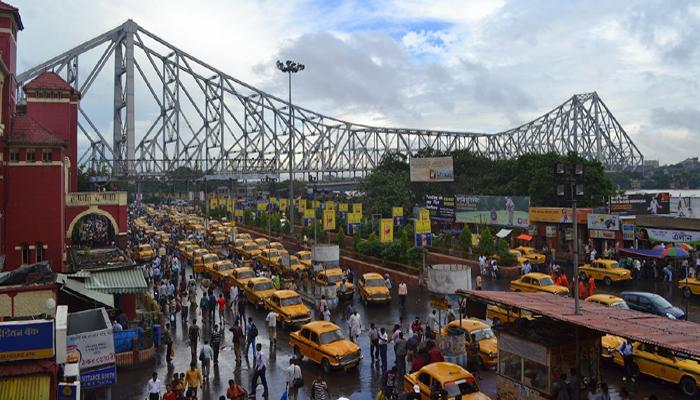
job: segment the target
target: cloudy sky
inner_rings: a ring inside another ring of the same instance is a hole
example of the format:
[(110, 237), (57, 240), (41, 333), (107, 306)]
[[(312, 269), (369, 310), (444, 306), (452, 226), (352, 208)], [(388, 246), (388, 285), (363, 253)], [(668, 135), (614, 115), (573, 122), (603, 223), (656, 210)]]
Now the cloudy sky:
[[(240, 79), (284, 98), (287, 81), (274, 68), (274, 60), (292, 58), (308, 65), (294, 80), (295, 102), (325, 114), (374, 125), (496, 132), (521, 124), (559, 105), (573, 94), (596, 91), (647, 157), (667, 163), (698, 155), (700, 117), (699, 90), (700, 72), (700, 3), (688, 1), (569, 1), (441, 0), (423, 1), (315, 0), (303, 1), (110, 1), (96, 0), (74, 1), (25, 0), (10, 2), (20, 8), (25, 28), (19, 38), (18, 71), (26, 69), (133, 18), (141, 26), (183, 50)], [(106, 126), (111, 122), (106, 112), (95, 124)]]

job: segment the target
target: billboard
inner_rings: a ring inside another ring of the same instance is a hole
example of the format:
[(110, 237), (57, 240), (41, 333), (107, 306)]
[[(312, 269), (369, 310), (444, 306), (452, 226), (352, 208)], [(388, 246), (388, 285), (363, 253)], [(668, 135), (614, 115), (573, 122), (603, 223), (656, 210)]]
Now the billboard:
[[(562, 223), (566, 223), (569, 224), (573, 222), (572, 217), (573, 212), (571, 208), (547, 207), (531, 207), (529, 210), (529, 218), (530, 222)], [(588, 208), (577, 208), (577, 223), (587, 223), (587, 215), (592, 213), (592, 209)]]
[(450, 182), (454, 180), (453, 163), (452, 157), (432, 157), (428, 158), (410, 158), (409, 162), (410, 166), (410, 178), (411, 182)]
[(609, 231), (620, 231), (620, 219), (618, 215), (604, 214), (594, 214), (592, 213), (587, 215), (587, 225), (588, 229), (592, 230)]
[(700, 246), (700, 232), (696, 231), (671, 230), (667, 229), (644, 228), (636, 227), (638, 231), (637, 237), (641, 240), (648, 240), (652, 242), (673, 243), (679, 244), (682, 243), (686, 243), (695, 246)]
[(637, 194), (626, 194), (610, 197), (609, 208), (611, 213), (622, 215), (645, 215), (649, 214), (654, 215), (670, 214), (670, 193), (639, 193)]
[(425, 208), (430, 211), (430, 217), (439, 220), (443, 220), (451, 222), (454, 221), (455, 215), (455, 196), (429, 195), (425, 195)]
[(68, 336), (67, 339), (67, 350), (68, 354), (75, 352), (79, 353), (80, 369), (82, 370), (115, 363), (115, 351), (113, 334), (111, 329), (105, 329), (96, 331), (86, 332)]
[(54, 325), (52, 320), (36, 320), (34, 321), (17, 321), (0, 323), (0, 361), (5, 361), (49, 358), (54, 355)]
[(672, 196), (670, 204), (670, 214), (678, 217), (687, 218), (700, 218), (700, 213), (695, 210), (700, 210), (700, 197), (694, 197)]
[(529, 197), (523, 196), (502, 196), (455, 195), (455, 222), (493, 225), (526, 228), (529, 226), (529, 207), (530, 201)]
[(380, 221), (380, 243), (389, 243), (393, 241), (393, 218), (382, 218)]

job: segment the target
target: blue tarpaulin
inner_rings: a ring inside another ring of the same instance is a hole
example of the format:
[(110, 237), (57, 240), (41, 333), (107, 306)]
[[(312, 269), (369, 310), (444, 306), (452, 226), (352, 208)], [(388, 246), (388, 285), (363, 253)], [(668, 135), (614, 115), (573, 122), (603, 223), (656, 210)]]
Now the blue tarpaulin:
[(618, 251), (622, 253), (644, 257), (657, 258), (664, 258), (660, 251), (649, 249), (644, 249), (624, 248), (620, 248)]

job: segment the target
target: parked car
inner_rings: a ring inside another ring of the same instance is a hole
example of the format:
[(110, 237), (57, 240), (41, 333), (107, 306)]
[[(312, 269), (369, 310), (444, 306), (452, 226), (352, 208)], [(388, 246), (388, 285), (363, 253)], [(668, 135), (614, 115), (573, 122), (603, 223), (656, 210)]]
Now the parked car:
[(661, 296), (657, 294), (646, 292), (634, 292), (629, 291), (625, 292), (622, 292), (620, 296), (625, 300), (630, 309), (662, 316), (665, 316), (672, 319), (687, 319), (685, 312), (679, 308), (674, 306)]
[(616, 260), (606, 259), (596, 259), (591, 263), (580, 266), (579, 271), (587, 278), (592, 277), (596, 280), (602, 280), (606, 286), (610, 286), (614, 282), (620, 282), (632, 279), (630, 270), (621, 267)]

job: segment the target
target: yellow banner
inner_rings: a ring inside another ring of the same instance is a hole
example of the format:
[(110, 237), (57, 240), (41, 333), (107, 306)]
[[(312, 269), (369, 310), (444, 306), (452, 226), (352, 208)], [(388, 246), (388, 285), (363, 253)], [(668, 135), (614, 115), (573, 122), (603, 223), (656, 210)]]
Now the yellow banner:
[(347, 216), (347, 223), (350, 224), (357, 224), (361, 223), (361, 221), (362, 215), (358, 213), (348, 213)]
[(392, 217), (402, 217), (403, 215), (403, 208), (401, 207), (392, 207)]
[(336, 224), (335, 219), (336, 215), (334, 210), (325, 210), (324, 212), (323, 225), (323, 230), (335, 230), (336, 228)]
[(422, 210), (419, 210), (418, 220), (421, 221), (430, 221), (430, 214), (429, 210), (425, 209), (420, 209)]
[(341, 212), (348, 212), (349, 206), (348, 208), (348, 203), (339, 203), (338, 206), (338, 210)]
[(311, 209), (307, 209), (305, 210), (304, 211), (304, 217), (307, 218), (315, 218), (315, 210)]
[(353, 203), (353, 213), (357, 213), (362, 214), (363, 209), (362, 203)]
[(268, 204), (264, 202), (260, 202), (262, 203), (257, 203), (257, 210), (259, 211), (263, 211), (267, 210), (267, 206)]
[(321, 202), (318, 200), (313, 200), (312, 205), (313, 207), (311, 208), (315, 209), (319, 209), (321, 206)]
[(244, 210), (240, 209), (235, 209), (234, 212), (234, 216), (239, 217), (243, 217), (244, 215)]
[(335, 211), (335, 202), (333, 201), (326, 201), (325, 204), (325, 210), (330, 211)]
[(306, 199), (299, 199), (298, 202), (298, 207), (300, 212), (305, 212), (307, 208), (307, 203)]
[(280, 198), (279, 201), (280, 207), (280, 211), (284, 211), (286, 210), (288, 205), (287, 200), (286, 198)]
[(216, 208), (217, 206), (217, 199), (213, 197), (214, 198), (210, 198), (209, 202), (210, 204), (210, 208)]
[(380, 221), (380, 242), (384, 243), (388, 243), (393, 241), (393, 219), (389, 218), (382, 218)]
[(429, 219), (427, 220), (420, 220), (420, 219), (415, 221), (415, 233), (418, 234), (431, 233), (431, 224)]
[(269, 203), (272, 204), (276, 204), (277, 202), (277, 198), (273, 196), (270, 196), (269, 199)]

